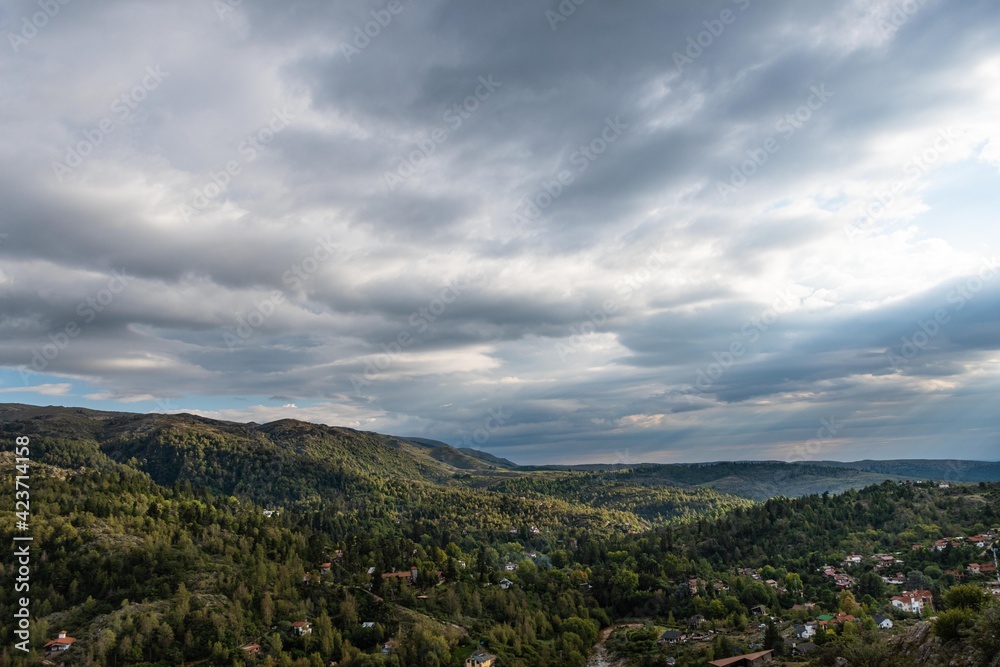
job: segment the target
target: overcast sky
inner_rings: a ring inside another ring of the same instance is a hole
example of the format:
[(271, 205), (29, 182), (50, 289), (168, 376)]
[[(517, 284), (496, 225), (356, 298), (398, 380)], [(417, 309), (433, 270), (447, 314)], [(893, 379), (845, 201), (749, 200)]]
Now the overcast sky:
[(146, 412), (183, 411), (245, 422), (289, 417), (477, 447), (520, 462), (693, 461), (729, 459), (998, 458), (1000, 371), (1000, 7), (993, 1), (706, 2), (252, 1), (100, 2), (45, 0), (3, 3), (0, 114), (0, 401)]

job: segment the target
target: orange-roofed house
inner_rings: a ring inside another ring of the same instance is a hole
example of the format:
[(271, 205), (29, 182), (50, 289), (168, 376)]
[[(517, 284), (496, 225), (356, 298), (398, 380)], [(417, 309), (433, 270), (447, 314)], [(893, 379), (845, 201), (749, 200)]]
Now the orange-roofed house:
[(75, 638), (68, 636), (67, 631), (63, 630), (58, 633), (57, 638), (50, 641), (45, 644), (44, 647), (47, 651), (54, 652), (58, 652), (68, 650), (77, 641)]

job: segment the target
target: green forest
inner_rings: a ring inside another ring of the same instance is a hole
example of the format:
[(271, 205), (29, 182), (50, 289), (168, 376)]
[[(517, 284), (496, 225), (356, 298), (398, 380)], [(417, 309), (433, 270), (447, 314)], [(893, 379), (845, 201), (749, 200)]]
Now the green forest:
[[(769, 650), (774, 659), (802, 665), (999, 665), (1000, 597), (991, 551), (1000, 525), (1000, 483), (887, 479), (864, 488), (759, 500), (706, 487), (695, 472), (685, 482), (642, 467), (604, 470), (522, 469), (430, 443), (286, 420), (264, 425), (221, 422), (188, 415), (144, 415), (4, 405), (0, 418), (4, 446), (0, 461), (12, 479), (17, 469), (16, 437), (30, 440), (31, 652), (15, 649), (17, 591), (5, 584), (1, 599), (4, 642), (0, 664), (130, 665), (459, 666), (474, 652), (494, 657), (497, 667), (585, 666), (597, 646), (620, 665), (701, 665), (742, 652)], [(928, 592), (920, 613), (905, 608), (907, 591)], [(12, 509), (0, 532), (9, 545), (16, 534)], [(4, 582), (14, 578), (16, 563), (9, 557), (2, 562)]]

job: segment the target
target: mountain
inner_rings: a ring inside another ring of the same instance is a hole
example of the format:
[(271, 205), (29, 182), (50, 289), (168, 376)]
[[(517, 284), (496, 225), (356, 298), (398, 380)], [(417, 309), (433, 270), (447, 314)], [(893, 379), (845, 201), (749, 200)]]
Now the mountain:
[(397, 518), (420, 516), (454, 526), (472, 517), (481, 528), (498, 531), (514, 526), (568, 524), (581, 529), (605, 530), (612, 526), (648, 527), (651, 523), (683, 520), (703, 510), (714, 512), (745, 505), (744, 499), (719, 493), (703, 493), (699, 505), (686, 502), (690, 495), (669, 484), (642, 491), (642, 502), (624, 502), (623, 497), (637, 494), (619, 483), (614, 496), (603, 503), (575, 494), (517, 495), (490, 488), (505, 477), (546, 476), (541, 472), (520, 472), (510, 461), (497, 466), (488, 455), (477, 451), (474, 456), (440, 442), (418, 438), (402, 438), (286, 419), (265, 424), (225, 422), (188, 414), (134, 414), (51, 407), (1, 405), (0, 428), (4, 432), (30, 435), (41, 462), (68, 468), (108, 469), (114, 462), (148, 474), (155, 483), (169, 488), (181, 483), (275, 507), (326, 508), (342, 512), (366, 511)]
[(1000, 481), (1000, 462), (972, 461), (950, 459), (942, 460), (909, 459), (907, 460), (868, 460), (853, 462), (819, 461), (815, 464), (830, 467), (850, 468), (870, 473), (887, 474), (914, 479), (926, 479), (962, 483), (973, 483), (983, 481)]
[[(842, 465), (755, 463), (529, 468), (501, 464), (430, 439), (403, 438), (289, 420), (242, 424), (189, 415), (151, 415), (0, 404), (0, 441), (19, 445), (0, 450), (0, 466), (29, 478), (30, 508), (0, 526), (0, 542), (30, 535), (30, 589), (0, 588), (0, 631), (32, 649), (26, 661), (10, 643), (0, 648), (0, 667), (16, 664), (108, 665), (258, 664), (262, 667), (462, 665), (474, 650), (487, 650), (508, 667), (583, 666), (598, 638), (622, 665), (705, 664), (711, 657), (750, 651), (765, 643), (782, 652), (795, 623), (844, 612), (857, 618), (857, 628), (839, 623), (816, 638), (818, 664), (875, 664), (911, 667), (957, 664), (986, 667), (997, 654), (1000, 606), (988, 604), (993, 588), (986, 570), (1000, 527), (1000, 483), (884, 482), (857, 490), (783, 498), (812, 486), (852, 484), (890, 474)], [(940, 615), (929, 623), (897, 610), (889, 600), (903, 588), (924, 590)], [(682, 646), (656, 642), (664, 628), (688, 630), (691, 622), (704, 634)], [(64, 628), (74, 641), (70, 650), (42, 662), (42, 647)], [(936, 472), (939, 462), (893, 462), (888, 470)], [(880, 575), (886, 553), (904, 580), (890, 585)], [(874, 629), (874, 614), (891, 617), (899, 633)], [(774, 622), (774, 630), (750, 622), (762, 605)], [(777, 497), (760, 502), (722, 492), (724, 488)], [(31, 596), (26, 631), (13, 613)], [(920, 653), (920, 662), (898, 653), (902, 645)]]

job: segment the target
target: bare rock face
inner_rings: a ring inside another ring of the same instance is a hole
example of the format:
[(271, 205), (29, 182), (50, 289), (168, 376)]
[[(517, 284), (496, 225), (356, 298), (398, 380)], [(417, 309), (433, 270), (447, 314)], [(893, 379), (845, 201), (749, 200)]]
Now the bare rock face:
[(974, 652), (967, 645), (963, 650), (953, 645), (942, 645), (941, 639), (933, 634), (933, 623), (926, 621), (922, 621), (909, 628), (907, 632), (892, 641), (893, 650), (898, 654), (912, 657), (917, 665), (928, 667), (938, 667), (947, 665), (949, 667), (974, 667), (976, 663)]

